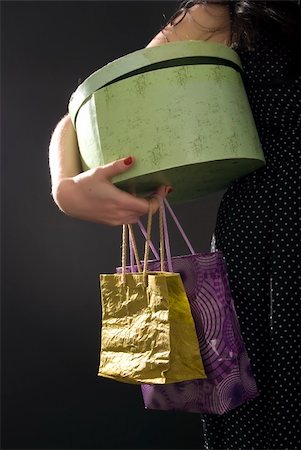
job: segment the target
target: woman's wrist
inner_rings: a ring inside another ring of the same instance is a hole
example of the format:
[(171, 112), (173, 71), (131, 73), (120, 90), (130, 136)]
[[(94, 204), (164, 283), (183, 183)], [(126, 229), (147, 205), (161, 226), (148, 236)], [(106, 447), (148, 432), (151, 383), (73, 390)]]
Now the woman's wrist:
[(62, 211), (67, 213), (66, 208), (66, 199), (68, 203), (72, 199), (73, 193), (75, 186), (75, 180), (71, 177), (60, 178), (55, 184), (52, 185), (52, 196), (54, 200), (57, 205)]

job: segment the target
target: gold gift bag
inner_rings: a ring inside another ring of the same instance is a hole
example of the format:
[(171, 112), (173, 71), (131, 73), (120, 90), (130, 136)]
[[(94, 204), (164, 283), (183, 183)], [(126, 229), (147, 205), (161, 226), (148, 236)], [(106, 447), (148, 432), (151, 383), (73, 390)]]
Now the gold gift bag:
[(187, 298), (180, 275), (176, 273), (164, 272), (163, 260), (162, 211), (160, 211), (160, 225), (161, 272), (148, 272), (147, 270), (152, 214), (150, 201), (143, 270), (142, 272), (131, 226), (129, 228), (139, 273), (125, 273), (127, 229), (126, 224), (123, 227), (122, 262), (122, 274), (100, 275), (100, 280), (102, 304), (102, 319), (100, 363), (98, 375), (129, 383), (143, 383), (164, 384), (196, 379), (206, 378), (200, 352), (194, 323)]

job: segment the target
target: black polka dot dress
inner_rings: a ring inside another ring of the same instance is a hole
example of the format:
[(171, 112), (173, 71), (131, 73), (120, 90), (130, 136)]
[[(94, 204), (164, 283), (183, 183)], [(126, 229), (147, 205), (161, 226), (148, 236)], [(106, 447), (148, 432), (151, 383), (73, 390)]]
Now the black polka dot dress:
[(300, 389), (300, 333), (298, 316), (300, 299), (300, 165), (301, 107), (300, 76), (292, 74), (294, 59), (299, 57), (289, 50), (281, 40), (265, 31), (259, 36), (253, 51), (239, 51), (246, 77), (246, 87), (266, 159), (266, 166), (234, 182), (225, 194), (219, 207), (215, 235), (217, 249), (223, 251), (227, 264), (230, 284), (244, 338), (253, 367), (254, 374), (261, 394), (258, 398), (222, 416), (204, 415), (202, 421), (207, 449), (300, 449), (299, 419)]

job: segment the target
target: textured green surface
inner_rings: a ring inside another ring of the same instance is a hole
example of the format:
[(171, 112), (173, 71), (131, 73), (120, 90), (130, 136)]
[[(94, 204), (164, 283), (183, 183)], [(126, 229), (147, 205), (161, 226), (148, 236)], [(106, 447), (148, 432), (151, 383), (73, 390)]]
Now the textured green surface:
[(157, 186), (164, 185), (173, 185), (173, 192), (167, 197), (172, 203), (190, 201), (211, 193), (227, 188), (234, 179), (245, 175), (261, 167), (263, 163), (256, 159), (246, 159), (240, 158), (238, 159), (231, 159), (176, 167), (171, 169), (128, 179), (123, 181), (117, 182), (115, 186), (132, 193), (147, 196), (153, 193)]
[(231, 49), (221, 44), (201, 41), (182, 41), (149, 48), (145, 48), (131, 53), (115, 60), (93, 73), (80, 85), (71, 97), (69, 105), (69, 109), (73, 122), (75, 122), (75, 117), (80, 107), (94, 92), (113, 80), (134, 70), (160, 62), (182, 57), (197, 56), (213, 56), (227, 59), (240, 66), (241, 66), (239, 56)]
[[(84, 170), (130, 155), (136, 156), (136, 164), (131, 170), (113, 180), (120, 187), (141, 195), (152, 190), (162, 183), (173, 185), (172, 200), (177, 201), (189, 200), (225, 187), (234, 179), (253, 171), (264, 164), (264, 158), (253, 118), (240, 74), (231, 67), (210, 64), (172, 67), (143, 73), (117, 82), (97, 90), (83, 103), (78, 112), (76, 120), (76, 128)], [(203, 53), (207, 43), (200, 42)], [(210, 44), (210, 52), (216, 44)], [(219, 52), (221, 46), (217, 44)]]

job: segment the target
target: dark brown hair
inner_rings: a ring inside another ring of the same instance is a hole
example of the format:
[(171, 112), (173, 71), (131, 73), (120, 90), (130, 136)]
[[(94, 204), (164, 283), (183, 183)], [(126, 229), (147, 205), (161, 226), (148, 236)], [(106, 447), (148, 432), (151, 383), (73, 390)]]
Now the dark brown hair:
[(234, 0), (230, 1), (212, 0), (186, 0), (180, 4), (179, 8), (168, 22), (172, 24), (175, 23), (176, 18), (184, 12), (183, 18), (187, 10), (196, 4), (207, 4), (211, 3), (228, 5), (230, 10), (232, 37), (232, 46), (251, 49), (259, 26), (263, 26), (281, 34), (285, 40), (286, 40), (293, 46), (297, 45), (299, 38), (300, 8), (300, 0), (273, 1), (249, 0)]

